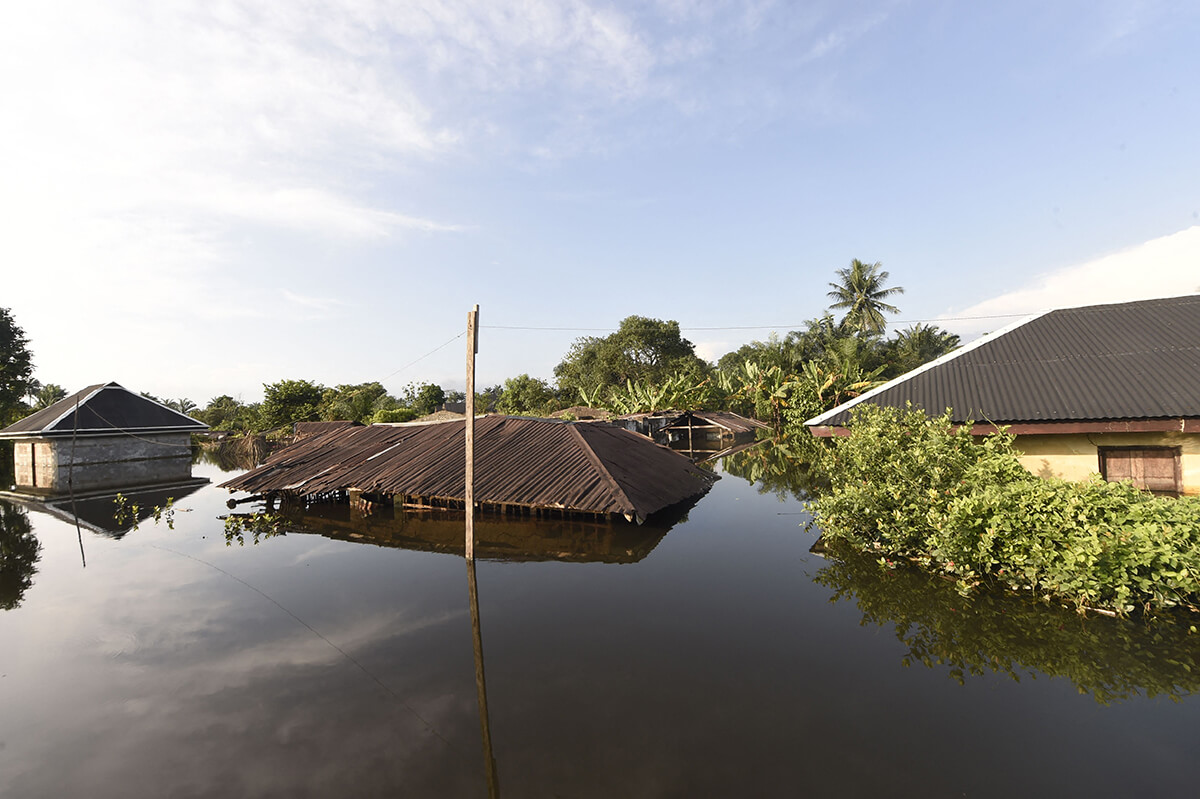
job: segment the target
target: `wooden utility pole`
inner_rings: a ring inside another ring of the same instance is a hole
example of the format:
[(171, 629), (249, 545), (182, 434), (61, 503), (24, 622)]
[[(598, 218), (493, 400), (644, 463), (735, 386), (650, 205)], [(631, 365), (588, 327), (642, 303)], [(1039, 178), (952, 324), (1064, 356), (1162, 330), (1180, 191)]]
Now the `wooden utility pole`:
[(478, 323), (479, 305), (476, 303), (473, 310), (468, 312), (467, 321), (467, 346), (465, 441), (465, 557), (471, 563), (474, 559), (474, 522), (475, 510), (473, 481), (474, 477), (475, 390), (475, 356), (478, 350)]

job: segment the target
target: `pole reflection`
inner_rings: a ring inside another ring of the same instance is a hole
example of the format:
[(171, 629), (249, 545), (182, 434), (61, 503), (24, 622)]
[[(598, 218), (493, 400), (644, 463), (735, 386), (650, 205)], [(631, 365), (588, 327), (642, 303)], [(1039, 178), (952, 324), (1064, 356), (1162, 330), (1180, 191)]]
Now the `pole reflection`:
[(499, 792), (497, 770), (491, 740), (484, 666), (476, 570), (474, 558), (466, 558), (474, 650), (476, 683), (486, 778), (490, 799), (497, 799)]

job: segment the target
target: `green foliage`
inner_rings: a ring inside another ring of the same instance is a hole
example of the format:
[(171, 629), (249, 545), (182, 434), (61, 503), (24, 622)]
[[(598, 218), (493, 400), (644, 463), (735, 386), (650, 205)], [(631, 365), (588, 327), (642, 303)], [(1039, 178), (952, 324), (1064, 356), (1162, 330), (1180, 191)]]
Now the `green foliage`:
[(886, 345), (886, 359), (889, 363), (885, 375), (890, 378), (898, 376), (933, 360), (958, 348), (960, 342), (959, 337), (933, 325), (916, 324), (897, 333)]
[(244, 406), (239, 402), (228, 395), (221, 395), (210, 400), (207, 406), (203, 409), (193, 413), (194, 418), (207, 424), (212, 430), (229, 431), (241, 429), (238, 425), (239, 416)]
[(162, 404), (184, 414), (190, 414), (199, 407), (191, 400), (187, 398), (165, 399)]
[(854, 411), (850, 436), (835, 441), (826, 466), (832, 489), (810, 505), (825, 536), (888, 558), (906, 558), (952, 577), (965, 595), (980, 585), (995, 585), (1056, 601), (1125, 614), (1137, 610), (1152, 612), (1179, 606), (1195, 609), (1200, 605), (1200, 498), (1158, 499), (1125, 484), (1093, 480), (1076, 483), (1035, 477), (1021, 466), (1011, 436), (999, 433), (974, 442), (967, 425), (955, 428), (947, 415), (930, 419), (920, 412), (864, 405)]
[(368, 421), (372, 424), (385, 423), (399, 423), (411, 421), (418, 417), (418, 413), (414, 410), (410, 408), (395, 408), (391, 409), (384, 409), (376, 411)]
[(622, 321), (617, 331), (605, 337), (585, 337), (577, 340), (561, 363), (554, 370), (563, 397), (575, 397), (580, 391), (591, 393), (600, 387), (625, 385), (628, 381), (643, 381), (658, 385), (674, 373), (685, 372), (700, 376), (710, 371), (708, 365), (695, 355), (693, 344), (681, 336), (678, 322), (631, 316)]
[(406, 388), (403, 400), (403, 404), (415, 411), (417, 416), (424, 416), (435, 412), (445, 400), (446, 396), (445, 392), (440, 386), (429, 383), (425, 383), (418, 386), (410, 383)]
[(28, 348), (28, 341), (22, 328), (16, 324), (9, 309), (0, 308), (0, 427), (4, 427), (23, 417), (29, 411), (22, 399), (30, 393), (34, 386), (32, 356)]
[(32, 396), (34, 400), (32, 410), (36, 411), (49, 407), (67, 397), (68, 393), (62, 386), (52, 383), (48, 383), (38, 387)]
[(628, 380), (624, 386), (608, 387), (603, 399), (592, 397), (595, 402), (593, 406), (607, 409), (617, 414), (647, 413), (661, 410), (682, 409), (696, 410), (715, 409), (723, 406), (724, 395), (716, 381), (711, 378), (699, 378), (692, 373), (675, 373), (657, 383), (647, 380)]
[(504, 381), (502, 392), (496, 405), (496, 410), (503, 414), (518, 415), (544, 415), (554, 411), (556, 404), (554, 391), (548, 384), (527, 374), (522, 374)]
[(264, 384), (265, 397), (261, 405), (261, 421), (264, 430), (289, 428), (297, 422), (318, 420), (320, 416), (320, 406), (325, 393), (325, 387), (306, 380), (284, 380), (271, 384)]
[[(114, 504), (116, 508), (114, 512), (114, 521), (120, 526), (129, 525), (131, 530), (138, 529), (142, 509), (138, 503), (129, 501), (123, 494), (118, 493), (114, 499)], [(148, 517), (153, 519), (156, 525), (165, 520), (168, 529), (174, 529), (174, 519), (175, 513), (174, 500), (169, 496), (164, 506), (155, 505), (151, 509)]]
[(245, 540), (245, 533), (249, 532), (252, 536), (252, 545), (256, 545), (262, 540), (266, 540), (278, 536), (285, 535), (283, 517), (269, 512), (261, 511), (250, 514), (231, 514), (224, 518), (224, 532), (227, 546), (231, 546), (235, 542), (240, 546), (244, 546)]
[(321, 419), (327, 421), (354, 421), (362, 423), (369, 423), (377, 412), (395, 409), (399, 404), (398, 400), (390, 396), (380, 382), (370, 382), (354, 385), (339, 385), (332, 389), (325, 389), (319, 409)]

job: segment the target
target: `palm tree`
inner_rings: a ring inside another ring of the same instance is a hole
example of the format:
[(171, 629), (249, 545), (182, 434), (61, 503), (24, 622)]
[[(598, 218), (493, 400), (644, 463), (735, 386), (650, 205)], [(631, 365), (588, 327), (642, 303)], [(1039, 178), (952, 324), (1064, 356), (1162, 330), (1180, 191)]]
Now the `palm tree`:
[(915, 324), (907, 329), (898, 332), (894, 341), (890, 342), (896, 367), (899, 374), (908, 371), (956, 349), (960, 344), (960, 337), (934, 325)]
[(50, 383), (48, 384), (40, 385), (33, 395), (35, 400), (34, 405), (34, 410), (40, 410), (46, 408), (63, 399), (67, 396), (67, 391), (57, 384)]
[(898, 308), (883, 301), (885, 297), (904, 292), (902, 287), (884, 288), (890, 273), (881, 270), (881, 263), (866, 264), (854, 258), (848, 268), (836, 270), (841, 282), (829, 284), (832, 289), (827, 296), (836, 301), (829, 306), (834, 309), (846, 309), (842, 322), (842, 326), (870, 335), (882, 333), (887, 328), (883, 313), (898, 313)]

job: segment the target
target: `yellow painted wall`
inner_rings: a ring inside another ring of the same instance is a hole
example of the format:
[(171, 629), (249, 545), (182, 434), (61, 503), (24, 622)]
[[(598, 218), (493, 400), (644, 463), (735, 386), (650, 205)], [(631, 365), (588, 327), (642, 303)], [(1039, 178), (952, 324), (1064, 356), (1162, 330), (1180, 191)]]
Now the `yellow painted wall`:
[(1020, 461), (1030, 471), (1041, 476), (1055, 476), (1070, 480), (1081, 480), (1099, 472), (1098, 446), (1165, 446), (1180, 447), (1183, 490), (1185, 494), (1200, 494), (1200, 435), (1179, 433), (1121, 433), (1099, 434), (1089, 434), (1016, 436), (1015, 446), (1023, 453)]

